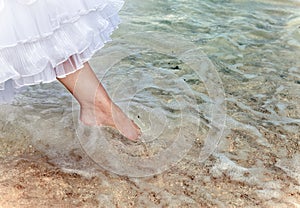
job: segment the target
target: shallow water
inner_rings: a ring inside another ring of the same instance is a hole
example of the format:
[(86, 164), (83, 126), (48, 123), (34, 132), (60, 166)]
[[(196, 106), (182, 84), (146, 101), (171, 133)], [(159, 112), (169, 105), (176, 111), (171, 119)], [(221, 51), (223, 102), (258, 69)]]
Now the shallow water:
[[(132, 180), (145, 193), (160, 193), (161, 204), (172, 206), (170, 193), (177, 197), (174, 206), (183, 205), (185, 201), (189, 207), (206, 206), (261, 206), (265, 207), (284, 206), (300, 206), (299, 144), (300, 134), (300, 5), (300, 1), (258, 0), (249, 2), (243, 1), (174, 0), (156, 1), (151, 0), (143, 1), (132, 0), (127, 2), (121, 14), (123, 23), (113, 35), (113, 41), (95, 56), (91, 62), (112, 98), (140, 125), (145, 134), (144, 145), (128, 145), (125, 141), (111, 140), (108, 145), (104, 141), (86, 140), (77, 130), (77, 125), (72, 120), (78, 108), (68, 93), (57, 83), (46, 84), (29, 88), (17, 96), (13, 106), (2, 106), (0, 123), (3, 145), (0, 153), (4, 163), (30, 145), (49, 157), (51, 162), (66, 172), (76, 172), (86, 176), (97, 175), (88, 157), (78, 162), (77, 158), (81, 155), (79, 142), (83, 142), (86, 153), (103, 168), (118, 174), (134, 176), (146, 176), (165, 171), (182, 159), (175, 170), (163, 174), (163, 183), (152, 181), (154, 187), (147, 187), (149, 181)], [(177, 193), (173, 189), (180, 180), (182, 175), (192, 175), (203, 188), (195, 187), (194, 182), (190, 181), (183, 191)], [(104, 144), (109, 146), (112, 153), (121, 155), (120, 161), (105, 151)], [(142, 194), (136, 202), (137, 207), (143, 201), (150, 206), (150, 198), (146, 200)], [(155, 154), (171, 149), (168, 158), (163, 154), (156, 158)], [(118, 137), (114, 132), (104, 130), (107, 137)], [(91, 149), (87, 141), (94, 141)], [(172, 143), (177, 144), (175, 149), (170, 148)], [(112, 147), (118, 149), (114, 153)]]

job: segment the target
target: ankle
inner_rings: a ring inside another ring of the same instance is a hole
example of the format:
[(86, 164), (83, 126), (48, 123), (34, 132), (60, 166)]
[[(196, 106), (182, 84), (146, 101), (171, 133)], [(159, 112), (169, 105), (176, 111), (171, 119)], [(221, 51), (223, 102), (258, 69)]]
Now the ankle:
[(92, 126), (93, 125), (99, 125), (114, 126), (114, 123), (112, 115), (112, 105), (108, 102), (98, 102), (94, 101), (96, 102), (85, 102), (81, 104), (80, 105), (80, 119), (84, 124)]
[(113, 102), (109, 99), (103, 98), (95, 97), (95, 99), (91, 100), (86, 100), (79, 102), (81, 109), (85, 109), (84, 110), (97, 112), (102, 111), (102, 112), (111, 111), (112, 105), (113, 107)]

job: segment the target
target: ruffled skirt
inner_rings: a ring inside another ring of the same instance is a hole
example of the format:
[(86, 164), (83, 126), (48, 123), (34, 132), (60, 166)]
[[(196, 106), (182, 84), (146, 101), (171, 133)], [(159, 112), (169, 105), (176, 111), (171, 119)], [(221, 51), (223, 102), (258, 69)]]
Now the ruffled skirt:
[(114, 29), (116, 29), (119, 23), (118, 13), (124, 2), (123, 0), (21, 0), (0, 0), (0, 102), (10, 102), (14, 90), (23, 86), (52, 82), (58, 77), (61, 78), (81, 68), (85, 62), (89, 60), (97, 51), (103, 47), (106, 42), (110, 40), (110, 36)]

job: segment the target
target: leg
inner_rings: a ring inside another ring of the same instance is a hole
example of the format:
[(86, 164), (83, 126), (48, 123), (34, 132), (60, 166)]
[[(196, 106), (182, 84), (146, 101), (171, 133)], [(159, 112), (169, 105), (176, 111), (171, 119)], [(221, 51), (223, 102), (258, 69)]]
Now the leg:
[(137, 125), (126, 116), (118, 106), (114, 104), (93, 71), (88, 63), (85, 63), (83, 68), (69, 75), (64, 78), (57, 78), (73, 95), (80, 104), (80, 119), (84, 124), (89, 125), (109, 126), (113, 127), (117, 129), (126, 137), (131, 140), (137, 140), (140, 134), (140, 130)]

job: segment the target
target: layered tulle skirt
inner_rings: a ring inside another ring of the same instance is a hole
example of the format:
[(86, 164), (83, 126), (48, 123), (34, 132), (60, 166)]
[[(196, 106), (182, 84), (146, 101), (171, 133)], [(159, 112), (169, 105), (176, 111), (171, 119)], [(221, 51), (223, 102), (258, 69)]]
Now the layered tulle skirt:
[(118, 26), (119, 22), (118, 13), (123, 5), (123, 0), (21, 0), (0, 0), (0, 102), (9, 102), (15, 90), (23, 86), (52, 82), (58, 77), (61, 78), (81, 68), (85, 62), (89, 60), (97, 51), (103, 47), (106, 42), (110, 40), (110, 36), (113, 30)]

